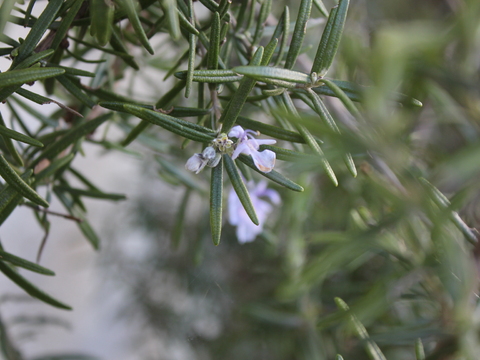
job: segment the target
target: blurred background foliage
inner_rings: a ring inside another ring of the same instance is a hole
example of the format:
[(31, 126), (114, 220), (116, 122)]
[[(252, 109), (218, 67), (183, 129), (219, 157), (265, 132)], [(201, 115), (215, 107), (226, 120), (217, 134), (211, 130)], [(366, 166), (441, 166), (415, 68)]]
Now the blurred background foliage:
[[(59, 48), (49, 61), (93, 72), (95, 76), (87, 87), (66, 76), (57, 83), (45, 79), (45, 91), (88, 118), (113, 117), (107, 127), (84, 140), (110, 150), (143, 156), (143, 176), (163, 183), (161, 194), (146, 194), (122, 204), (133, 214), (127, 225), (140, 233), (140, 249), (116, 241), (124, 228), (114, 226), (106, 236), (101, 266), (108, 288), (122, 295), (120, 318), (132, 324), (132, 344), (141, 359), (161, 359), (169, 357), (153, 350), (159, 338), (185, 349), (185, 359), (336, 359), (363, 359), (416, 360), (478, 359), (480, 352), (480, 316), (478, 299), (480, 204), (480, 2), (473, 0), (389, 1), (385, 0), (351, 1), (341, 43), (328, 77), (364, 85), (356, 119), (336, 97), (322, 97), (341, 129), (341, 135), (332, 132), (303, 101), (293, 100), (307, 130), (325, 142), (321, 146), (340, 183), (335, 187), (318, 160), (277, 161), (276, 169), (306, 189), (300, 193), (269, 183), (281, 194), (282, 203), (269, 218), (264, 232), (252, 244), (238, 244), (234, 228), (225, 221), (220, 246), (213, 247), (209, 224), (209, 173), (195, 176), (184, 172), (185, 159), (202, 148), (181, 147), (182, 139), (152, 125), (144, 130), (130, 147), (123, 147), (139, 120), (119, 111), (107, 116), (94, 106), (99, 101), (135, 101), (165, 109), (184, 107), (200, 119), (204, 114), (190, 109), (210, 106), (195, 82), (188, 100), (177, 80), (161, 80), (166, 72), (186, 70), (191, 36), (183, 26), (177, 35), (172, 17), (166, 26), (164, 20), (173, 1), (139, 1), (146, 8), (138, 14), (147, 34), (142, 38), (132, 16), (112, 32), (109, 46), (103, 49), (102, 36), (91, 37), (81, 18), (73, 19), (69, 48)], [(52, 189), (72, 216), (84, 218), (80, 196), (102, 196), (115, 201), (123, 198), (118, 194), (103, 193), (73, 170), (56, 173)], [(294, 69), (309, 74), (325, 22), (319, 7), (313, 6), (307, 34)], [(230, 29), (227, 35), (242, 44), (256, 31), (255, 22), (264, 1), (233, 1), (229, 11), (233, 20), (244, 4), (256, 8), (250, 28)], [(274, 1), (260, 44), (267, 45), (286, 4), (294, 22), (301, 1)], [(253, 102), (246, 105), (241, 115), (272, 123), (269, 107)], [(209, 28), (212, 19), (205, 6), (196, 1), (197, 29)], [(51, 120), (57, 124), (61, 113), (41, 114), (43, 125), (29, 135), (38, 139)], [(247, 46), (233, 56), (228, 66), (244, 65), (252, 51)], [(353, 178), (341, 159), (344, 152), (352, 153), (359, 175)], [(421, 100), (423, 107), (393, 100), (398, 93)], [(94, 246), (98, 239), (86, 221), (79, 224)], [(69, 185), (72, 176), (88, 187), (83, 193)], [(12, 98), (5, 103), (13, 117), (20, 102)], [(2, 342), (6, 359), (16, 359), (9, 348), (11, 342)], [(24, 152), (27, 166), (42, 159)], [(43, 110), (33, 106), (25, 109), (34, 116)], [(151, 55), (145, 50), (147, 37), (155, 53)], [(199, 45), (196, 65), (206, 54)], [(227, 84), (220, 96), (231, 97)], [(164, 96), (172, 88), (177, 90), (169, 100)], [(113, 41), (120, 30), (123, 43)], [(3, 42), (16, 48), (12, 37)], [(282, 141), (280, 146), (300, 150)], [(336, 3), (323, 1), (328, 10)], [(2, 10), (14, 2), (3, 1)], [(72, 120), (64, 118), (67, 130)], [(84, 124), (76, 118), (73, 126)], [(81, 150), (81, 141), (72, 152)]]

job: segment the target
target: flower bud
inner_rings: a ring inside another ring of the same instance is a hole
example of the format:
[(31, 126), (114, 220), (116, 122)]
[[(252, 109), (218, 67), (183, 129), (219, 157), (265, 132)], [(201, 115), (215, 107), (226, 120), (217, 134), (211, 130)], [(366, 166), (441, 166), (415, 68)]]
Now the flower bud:
[(199, 153), (196, 153), (188, 159), (185, 165), (185, 168), (190, 171), (195, 172), (195, 174), (198, 174), (206, 165), (208, 161), (204, 159), (203, 155)]

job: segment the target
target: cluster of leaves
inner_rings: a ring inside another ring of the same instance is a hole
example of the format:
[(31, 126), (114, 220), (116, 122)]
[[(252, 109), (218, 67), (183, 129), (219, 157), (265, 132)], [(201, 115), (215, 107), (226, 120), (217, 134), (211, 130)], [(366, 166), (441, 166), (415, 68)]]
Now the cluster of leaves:
[[(386, 358), (358, 319), (373, 323), (406, 297), (414, 300), (405, 319), (392, 315), (383, 325), (418, 327), (417, 336), (405, 338), (413, 344), (415, 337), (433, 338), (430, 359), (438, 358), (444, 349), (442, 339), (469, 355), (462, 342), (474, 331), (473, 325), (458, 330), (458, 322), (471, 313), (472, 251), (468, 244), (477, 244), (477, 233), (461, 219), (451, 202), (427, 179), (432, 172), (415, 158), (396, 159), (412, 133), (396, 131), (395, 124), (413, 115), (423, 105), (415, 99), (395, 92), (400, 81), (411, 84), (404, 71), (415, 49), (428, 50), (427, 42), (419, 38), (413, 51), (396, 32), (378, 39), (378, 50), (372, 50), (369, 87), (327, 77), (339, 47), (350, 1), (342, 0), (328, 12), (321, 0), (303, 0), (295, 4), (296, 17), (291, 27), (290, 6), (285, 6), (273, 25), (272, 0), (242, 2), (203, 0), (195, 7), (192, 0), (142, 0), (137, 3), (132, 0), (50, 0), (37, 19), (31, 14), (36, 2), (31, 0), (26, 10), (16, 7), (14, 0), (5, 0), (0, 7), (0, 34), (8, 22), (31, 28), (24, 40), (2, 35), (0, 53), (11, 58), (11, 67), (0, 74), (0, 98), (3, 113), (10, 113), (12, 122), (8, 128), (0, 115), (0, 175), (5, 181), (0, 191), (0, 225), (18, 205), (30, 206), (48, 236), (50, 198), (55, 195), (95, 249), (100, 241), (85, 217), (84, 197), (122, 200), (123, 196), (102, 191), (70, 165), (86, 141), (111, 149), (123, 150), (135, 140), (154, 151), (164, 178), (186, 188), (176, 227), (175, 242), (180, 238), (184, 213), (192, 192), (208, 193), (211, 234), (215, 246), (221, 242), (224, 187), (223, 168), (252, 222), (259, 222), (244, 182), (256, 176), (251, 170), (293, 193), (284, 195), (288, 205), (281, 212), (280, 239), (285, 247), (285, 277), (276, 289), (276, 306), (261, 304), (249, 307), (251, 314), (276, 324), (291, 324), (281, 311), (295, 311), (295, 329), (306, 333), (311, 342), (318, 337), (333, 344), (340, 341), (332, 328), (349, 321), (372, 359)], [(182, 167), (193, 146), (204, 147), (222, 133), (227, 133), (236, 124), (282, 141), (283, 147), (261, 146), (275, 153), (278, 160), (293, 162), (303, 187), (275, 170), (265, 173), (257, 169), (250, 157), (242, 155), (236, 160), (225, 154), (211, 172), (209, 193)], [(143, 70), (132, 53), (141, 48), (152, 55), (156, 49), (151, 44), (160, 34), (169, 34), (168, 46), (177, 46), (174, 60), (166, 68), (166, 78), (177, 77), (160, 99), (139, 100), (113, 91), (116, 80), (123, 80), (131, 70)], [(1, 250), (0, 271), (33, 296), (59, 308), (69, 308), (40, 290), (15, 271), (15, 266), (53, 276), (50, 270)], [(325, 25), (313, 59), (301, 57), (312, 11), (318, 12)], [(98, 141), (93, 131), (108, 121), (125, 131), (125, 139), (112, 141), (106, 134)], [(316, 204), (317, 181), (333, 195), (322, 197), (331, 208), (339, 205), (339, 190), (349, 195), (339, 212)], [(450, 73), (446, 75), (430, 74), (424, 77), (437, 98), (449, 99), (441, 85)], [(47, 117), (22, 98), (37, 104), (57, 103), (60, 111)], [(361, 290), (334, 285), (334, 275), (348, 278), (344, 284), (366, 283)], [(26, 89), (24, 85), (42, 81), (48, 97)], [(331, 115), (328, 98), (340, 99), (341, 116)], [(333, 356), (341, 346), (318, 356), (318, 344), (311, 346), (310, 358)], [(31, 125), (17, 109), (33, 114), (39, 123)], [(370, 273), (373, 261), (384, 275), (375, 279)], [(334, 297), (338, 311), (320, 312), (321, 307), (332, 304)], [(423, 359), (422, 342), (417, 340), (417, 359)], [(449, 37), (433, 50), (446, 51)], [(438, 308), (425, 311), (425, 303), (434, 301)], [(71, 186), (71, 178), (85, 185), (83, 189)], [(91, 72), (79, 69), (82, 63), (96, 68)], [(200, 7), (209, 13), (201, 18), (195, 13)], [(79, 77), (93, 78), (87, 87)], [(339, 296), (352, 303), (353, 313)], [(412, 314), (426, 321), (421, 327), (416, 320)], [(363, 174), (351, 182), (358, 175), (356, 161)], [(36, 190), (46, 191), (43, 198)], [(341, 117), (349, 120), (336, 124)], [(22, 16), (11, 15), (13, 9)], [(447, 319), (457, 320), (452, 326)], [(467, 190), (477, 190), (473, 184)]]
[[(204, 27), (195, 22), (193, 3), (178, 2), (178, 9), (169, 2), (162, 3), (163, 15), (155, 14), (150, 2), (140, 3), (141, 7), (150, 10), (150, 17), (142, 23), (132, 0), (114, 3), (76, 1), (66, 2), (59, 0), (49, 2), (37, 20), (30, 15), (35, 2), (31, 2), (22, 19), (11, 16), (3, 19), (32, 27), (27, 37), (20, 42), (5, 35), (1, 40), (12, 47), (2, 48), (3, 54), (8, 54), (12, 60), (11, 68), (1, 74), (2, 100), (9, 108), (15, 120), (28, 135), (7, 128), (2, 120), (4, 152), (10, 161), (0, 157), (2, 176), (6, 182), (2, 192), (1, 217), (2, 223), (25, 198), (31, 201), (30, 205), (40, 214), (50, 204), (34, 190), (39, 186), (48, 185), (47, 199), (51, 192), (64, 204), (71, 216), (78, 220), (80, 228), (94, 247), (98, 247), (98, 239), (85, 218), (81, 196), (121, 199), (120, 195), (103, 193), (70, 166), (84, 138), (111, 117), (111, 112), (88, 120), (78, 120), (97, 104), (108, 109), (136, 116), (142, 120), (128, 135), (121, 145), (127, 145), (152, 123), (189, 140), (206, 143), (214, 139), (219, 130), (226, 133), (237, 123), (279, 139), (295, 143), (307, 143), (318, 156), (319, 160), (332, 181), (337, 185), (337, 179), (316, 138), (303, 125), (287, 89), (310, 105), (326, 123), (332, 133), (339, 134), (339, 129), (317, 93), (339, 96), (352, 111), (357, 111), (345, 91), (351, 92), (350, 97), (358, 97), (358, 92), (352, 84), (323, 79), (331, 64), (339, 42), (348, 9), (348, 1), (343, 1), (331, 12), (310, 75), (291, 70), (300, 52), (313, 1), (302, 2), (290, 44), (287, 43), (290, 23), (288, 6), (265, 49), (259, 45), (264, 27), (258, 25), (251, 39), (237, 39), (233, 36), (224, 37), (243, 25), (241, 19), (254, 20), (255, 7), (243, 5), (238, 11), (235, 29), (230, 29), (230, 1), (203, 3), (212, 13), (212, 20)], [(174, 39), (181, 31), (188, 40), (188, 71), (175, 74), (182, 79), (153, 106), (132, 102), (103, 88), (106, 76), (59, 64), (68, 60), (87, 61), (82, 58), (89, 51), (96, 49), (118, 56), (134, 69), (139, 69), (132, 57), (125, 52), (128, 47), (120, 41), (121, 29), (118, 24), (123, 18), (128, 18), (138, 41), (148, 52), (153, 53), (146, 32), (152, 37), (157, 32), (170, 30)], [(219, 244), (222, 224), (223, 180), (223, 164), (242, 203), (254, 223), (259, 223), (238, 167), (228, 156), (224, 156), (220, 164), (213, 169), (211, 187), (211, 225), (214, 244)], [(58, 130), (58, 121), (39, 116), (42, 123), (33, 133), (15, 109), (15, 103), (34, 113), (17, 95), (39, 104), (55, 102), (75, 117), (66, 128)], [(53, 93), (57, 82), (79, 102), (77, 110), (26, 89), (22, 85), (45, 79), (46, 93)], [(198, 108), (175, 108), (169, 114), (156, 110), (163, 108), (185, 87), (185, 97), (191, 95), (193, 81), (199, 82)], [(247, 102), (266, 107), (280, 122), (281, 127), (270, 125), (239, 116)], [(275, 170), (263, 176), (295, 191), (303, 191), (302, 187), (289, 180)], [(309, 157), (306, 153), (279, 148), (268, 147), (281, 159)], [(218, 88), (215, 84), (227, 85), (231, 93), (222, 113), (218, 97)], [(250, 57), (249, 65), (225, 69), (232, 60), (232, 49), (247, 62)], [(197, 38), (201, 47), (207, 51), (206, 61), (195, 67)], [(264, 1), (259, 15), (258, 24), (263, 24), (271, 8), (271, 1)], [(66, 173), (72, 174), (87, 186), (86, 190), (69, 186)], [(87, 87), (81, 83), (79, 76), (95, 77), (96, 86)], [(348, 168), (355, 177), (356, 171), (351, 155), (347, 153), (345, 157)], [(48, 231), (47, 211), (38, 216), (41, 225)], [(177, 116), (199, 116), (199, 124), (183, 120)], [(12, 140), (30, 144), (19, 153)], [(248, 157), (242, 156), (239, 160), (244, 164), (258, 171)], [(209, 83), (210, 101), (205, 101), (202, 88)], [(276, 64), (285, 63), (284, 68), (269, 66), (276, 51)], [(257, 82), (263, 82), (257, 88), (259, 95), (248, 98)], [(246, 168), (242, 168), (244, 178), (252, 178)], [(5, 2), (1, 7), (6, 10), (15, 2)], [(75, 51), (70, 51), (68, 41), (75, 42)], [(86, 39), (88, 24), (93, 39)], [(25, 290), (29, 286), (27, 280), (21, 279)], [(209, 117), (210, 127), (202, 126)], [(16, 282), (9, 271), (3, 271)], [(284, 41), (277, 50), (280, 37)], [(19, 166), (20, 176), (13, 166)], [(104, 47), (108, 42), (113, 50)], [(38, 292), (36, 296), (48, 300)]]

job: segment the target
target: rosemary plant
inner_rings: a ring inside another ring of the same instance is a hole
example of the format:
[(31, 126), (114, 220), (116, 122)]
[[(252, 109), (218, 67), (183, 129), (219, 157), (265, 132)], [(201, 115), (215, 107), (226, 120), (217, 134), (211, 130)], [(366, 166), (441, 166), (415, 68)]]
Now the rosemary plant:
[[(442, 18), (390, 27), (373, 26), (371, 35), (366, 30), (368, 5), (318, 0), (284, 1), (260, 0), (74, 0), (26, 1), (4, 0), (0, 6), (0, 53), (10, 64), (0, 72), (0, 225), (20, 206), (30, 207), (48, 237), (51, 217), (59, 214), (76, 222), (81, 232), (96, 250), (101, 240), (89, 223), (84, 198), (124, 201), (126, 196), (101, 189), (72, 165), (85, 146), (98, 145), (109, 151), (143, 152), (165, 180), (185, 190), (171, 235), (172, 249), (197, 249), (197, 244), (183, 240), (193, 225), (187, 221), (188, 205), (197, 194), (210, 220), (202, 218), (200, 234), (209, 233), (209, 244), (202, 247), (204, 253), (216, 254), (218, 248), (236, 249), (232, 243), (255, 243), (256, 258), (267, 263), (268, 291), (252, 290), (253, 299), (248, 302), (239, 290), (230, 290), (245, 317), (269, 324), (269, 356), (255, 350), (255, 339), (245, 334), (246, 350), (234, 351), (242, 342), (231, 325), (224, 324), (232, 338), (230, 346), (220, 346), (222, 335), (210, 343), (210, 358), (334, 359), (444, 359), (476, 359), (480, 352), (478, 306), (478, 200), (479, 149), (478, 42), (480, 6), (474, 1), (447, 2)], [(63, 310), (71, 307), (40, 289), (20, 274), (17, 267), (45, 275), (55, 275), (50, 269), (6, 251), (0, 243), (0, 271), (31, 296)], [(7, 360), (22, 358), (6, 334), (8, 330), (0, 320), (1, 347)], [(41, 105), (57, 104), (59, 110), (47, 116)], [(23, 39), (14, 34), (21, 25), (29, 30)], [(65, 209), (48, 208), (54, 197)], [(241, 256), (223, 252), (221, 262)], [(144, 84), (154, 90), (144, 92), (137, 82)], [(271, 345), (272, 338), (284, 343)]]

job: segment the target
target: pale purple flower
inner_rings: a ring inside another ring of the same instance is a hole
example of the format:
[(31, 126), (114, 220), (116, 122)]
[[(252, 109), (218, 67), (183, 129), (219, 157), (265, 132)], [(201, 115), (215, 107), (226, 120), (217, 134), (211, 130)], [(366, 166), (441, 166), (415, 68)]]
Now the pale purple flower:
[(221, 158), (221, 154), (217, 153), (213, 147), (209, 146), (204, 149), (202, 153), (197, 153), (190, 157), (185, 164), (185, 168), (197, 174), (206, 166), (213, 167), (217, 166)]
[(235, 150), (232, 155), (232, 159), (236, 159), (241, 153), (252, 156), (255, 166), (261, 171), (266, 173), (271, 172), (275, 164), (276, 154), (270, 150), (258, 151), (260, 145), (266, 144), (267, 145), (274, 144), (277, 142), (272, 139), (255, 139), (253, 135), (258, 135), (258, 132), (251, 130), (245, 130), (240, 126), (237, 125), (231, 129), (228, 135), (229, 137), (233, 137), (238, 139)]
[(281, 199), (277, 191), (267, 188), (267, 181), (260, 181), (257, 185), (251, 180), (247, 185), (252, 203), (255, 209), (259, 223), (259, 225), (255, 225), (251, 220), (242, 205), (236, 193), (233, 188), (230, 191), (228, 201), (229, 223), (234, 226), (236, 226), (236, 232), (237, 238), (240, 243), (252, 242), (263, 230), (263, 226), (275, 206), (281, 204)]

